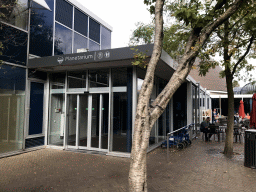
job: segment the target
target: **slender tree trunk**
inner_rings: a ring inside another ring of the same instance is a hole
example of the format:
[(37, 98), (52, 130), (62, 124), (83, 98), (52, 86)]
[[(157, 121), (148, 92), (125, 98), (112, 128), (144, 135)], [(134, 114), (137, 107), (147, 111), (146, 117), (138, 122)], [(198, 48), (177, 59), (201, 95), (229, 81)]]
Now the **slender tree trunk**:
[[(226, 77), (226, 83), (228, 95), (228, 119), (227, 124), (226, 137), (224, 150), (224, 154), (227, 155), (232, 155), (233, 153), (233, 137), (234, 117), (234, 101), (233, 86), (232, 84), (233, 78), (230, 67), (231, 67), (231, 65), (230, 61), (231, 57), (229, 54), (229, 43), (230, 45), (229, 38), (229, 20), (227, 20), (224, 24), (224, 37), (223, 41), (224, 53), (225, 73)], [(227, 10), (228, 4), (226, 2), (225, 7)]]
[(228, 96), (228, 118), (226, 136), (224, 151), (224, 154), (229, 155), (227, 156), (233, 155), (233, 139), (234, 115), (234, 98), (233, 87), (232, 83), (233, 79), (232, 74), (230, 73), (230, 69), (226, 69), (227, 72), (225, 73), (229, 73), (228, 75), (226, 74), (226, 81)]

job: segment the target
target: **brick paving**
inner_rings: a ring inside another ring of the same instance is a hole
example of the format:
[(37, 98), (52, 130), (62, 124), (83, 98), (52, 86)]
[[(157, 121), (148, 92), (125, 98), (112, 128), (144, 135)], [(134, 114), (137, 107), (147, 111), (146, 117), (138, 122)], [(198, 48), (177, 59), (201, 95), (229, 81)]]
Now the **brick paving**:
[[(90, 154), (51, 149), (42, 149), (40, 150), (0, 159), (0, 191), (33, 191), (37, 191), (98, 192), (119, 192), (128, 191), (128, 175), (130, 159), (124, 158)], [(170, 149), (170, 158), (168, 163), (166, 157), (166, 149), (158, 148), (148, 154), (148, 187), (149, 191), (168, 191), (181, 192), (185, 191), (224, 192), (256, 192), (256, 169), (244, 167), (244, 145), (239, 143), (234, 143), (234, 151), (238, 154), (231, 158), (225, 157), (222, 153), (224, 146), (224, 142), (219, 143), (214, 141), (206, 143), (199, 138), (198, 140), (193, 140), (191, 146), (180, 151), (174, 149)]]

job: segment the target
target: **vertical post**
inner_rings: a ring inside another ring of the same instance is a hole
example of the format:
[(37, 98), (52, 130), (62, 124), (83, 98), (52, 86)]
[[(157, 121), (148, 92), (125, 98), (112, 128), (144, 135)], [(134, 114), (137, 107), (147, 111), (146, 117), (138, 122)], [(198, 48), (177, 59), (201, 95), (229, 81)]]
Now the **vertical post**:
[(168, 132), (167, 137), (167, 162), (169, 162), (169, 138), (170, 136)]
[(126, 143), (126, 150), (127, 152), (131, 152), (132, 140), (132, 104), (133, 82), (133, 68), (127, 68), (127, 126)]

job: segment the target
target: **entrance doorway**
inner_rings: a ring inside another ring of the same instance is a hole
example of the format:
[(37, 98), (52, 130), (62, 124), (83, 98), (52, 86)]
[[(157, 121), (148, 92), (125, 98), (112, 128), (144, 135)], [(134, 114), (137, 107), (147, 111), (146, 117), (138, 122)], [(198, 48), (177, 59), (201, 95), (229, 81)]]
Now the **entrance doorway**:
[(109, 110), (109, 94), (102, 93), (100, 94), (78, 94), (80, 95), (72, 94), (68, 94), (68, 103), (67, 126), (67, 142), (68, 148), (86, 149), (101, 150), (108, 150), (108, 135), (109, 130), (108, 126), (109, 124), (108, 120)]

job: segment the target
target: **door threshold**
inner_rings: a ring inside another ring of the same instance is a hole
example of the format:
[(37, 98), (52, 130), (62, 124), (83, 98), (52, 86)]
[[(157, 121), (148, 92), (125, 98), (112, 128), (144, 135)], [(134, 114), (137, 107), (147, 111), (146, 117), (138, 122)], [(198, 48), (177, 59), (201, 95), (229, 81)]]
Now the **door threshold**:
[(69, 148), (64, 150), (67, 151), (79, 153), (93, 154), (106, 155), (107, 153), (108, 152), (100, 151), (91, 150), (83, 149), (75, 149)]

